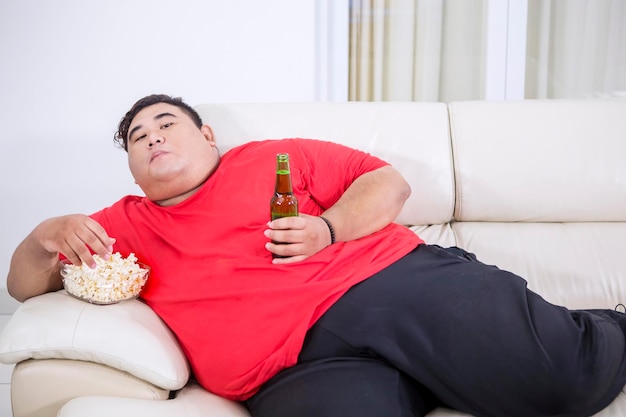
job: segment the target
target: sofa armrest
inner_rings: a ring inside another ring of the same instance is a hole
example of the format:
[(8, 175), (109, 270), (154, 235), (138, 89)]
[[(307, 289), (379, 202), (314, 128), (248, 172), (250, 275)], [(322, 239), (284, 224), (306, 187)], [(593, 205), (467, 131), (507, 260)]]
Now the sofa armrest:
[(140, 416), (163, 417), (249, 417), (250, 415), (244, 406), (236, 402), (220, 397), (205, 390), (195, 383), (191, 382), (175, 399), (167, 401), (155, 401), (142, 399), (98, 396), (87, 396), (73, 399), (66, 403), (58, 413), (57, 417), (81, 417), (85, 416), (96, 417), (131, 417)]
[(73, 298), (62, 290), (29, 299), (21, 305), (13, 315), (0, 336), (0, 362), (7, 364), (17, 363), (29, 359), (69, 359), (98, 363), (123, 371), (163, 389), (177, 390), (183, 387), (189, 379), (189, 365), (175, 337), (169, 329), (147, 305), (137, 300), (104, 306), (90, 304)]
[(62, 406), (70, 400), (85, 396), (93, 396), (126, 397), (149, 400), (155, 402), (165, 402), (171, 395), (171, 391), (160, 388), (128, 373), (98, 363), (66, 359), (28, 359), (15, 365), (11, 378), (11, 387), (10, 392), (12, 413), (12, 417), (56, 417)]

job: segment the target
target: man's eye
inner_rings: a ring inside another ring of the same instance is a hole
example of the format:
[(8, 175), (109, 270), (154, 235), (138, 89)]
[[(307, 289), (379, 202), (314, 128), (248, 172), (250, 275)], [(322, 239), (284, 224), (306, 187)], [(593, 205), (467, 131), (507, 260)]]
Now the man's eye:
[(140, 141), (142, 139), (146, 137), (146, 135), (144, 134), (142, 135), (140, 135), (135, 138), (134, 142)]
[(161, 126), (161, 129), (165, 129), (170, 127), (175, 123), (170, 122), (169, 123), (165, 123), (165, 124)]

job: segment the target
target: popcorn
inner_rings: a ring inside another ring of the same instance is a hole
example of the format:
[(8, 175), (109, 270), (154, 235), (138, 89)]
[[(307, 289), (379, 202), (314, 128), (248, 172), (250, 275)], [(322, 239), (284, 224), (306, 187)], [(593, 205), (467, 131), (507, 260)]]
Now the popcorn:
[(97, 266), (92, 269), (84, 263), (80, 266), (64, 263), (62, 274), (64, 287), (70, 294), (87, 301), (98, 304), (109, 304), (136, 297), (144, 286), (148, 276), (149, 268), (137, 263), (137, 257), (132, 252), (126, 259), (118, 252), (111, 255), (108, 261), (97, 255), (93, 256)]

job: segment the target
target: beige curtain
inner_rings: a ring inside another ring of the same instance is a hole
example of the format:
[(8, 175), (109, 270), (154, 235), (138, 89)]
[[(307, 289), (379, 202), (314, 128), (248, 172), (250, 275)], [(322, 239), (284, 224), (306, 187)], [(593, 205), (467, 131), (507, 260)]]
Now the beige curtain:
[(531, 99), (614, 97), (626, 97), (626, 0), (529, 0), (527, 51), (525, 88), (525, 97)]
[(484, 98), (485, 84), (486, 7), (489, 0), (352, 0), (350, 22), (350, 54), (349, 99), (357, 101), (445, 101)]

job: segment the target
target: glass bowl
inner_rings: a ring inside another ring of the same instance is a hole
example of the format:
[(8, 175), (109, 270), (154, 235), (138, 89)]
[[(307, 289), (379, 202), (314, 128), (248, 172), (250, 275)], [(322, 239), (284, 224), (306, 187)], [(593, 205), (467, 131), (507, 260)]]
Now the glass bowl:
[(149, 266), (138, 262), (133, 263), (131, 268), (113, 268), (109, 262), (99, 263), (96, 268), (90, 268), (86, 265), (78, 266), (73, 265), (69, 260), (61, 260), (61, 273), (64, 289), (72, 296), (80, 300), (99, 305), (108, 305), (138, 298), (147, 280), (151, 270)]

